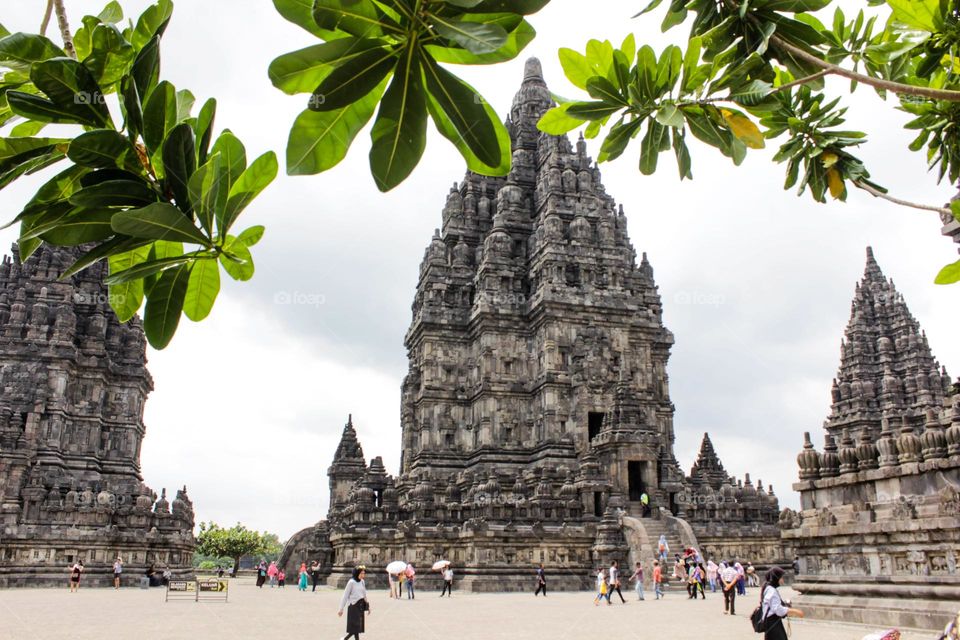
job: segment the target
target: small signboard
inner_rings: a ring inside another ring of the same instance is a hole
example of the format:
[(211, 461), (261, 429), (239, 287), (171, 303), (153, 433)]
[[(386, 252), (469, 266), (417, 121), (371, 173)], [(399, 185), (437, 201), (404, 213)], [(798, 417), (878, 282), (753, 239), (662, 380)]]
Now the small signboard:
[(167, 582), (165, 601), (178, 601), (189, 600), (196, 601), (197, 597), (197, 583), (194, 581), (172, 580)]
[(227, 602), (229, 581), (222, 579), (207, 579), (198, 581), (197, 601), (218, 601)]
[(193, 581), (171, 580), (167, 584), (165, 601), (170, 601), (221, 602), (227, 602), (229, 580), (212, 578)]

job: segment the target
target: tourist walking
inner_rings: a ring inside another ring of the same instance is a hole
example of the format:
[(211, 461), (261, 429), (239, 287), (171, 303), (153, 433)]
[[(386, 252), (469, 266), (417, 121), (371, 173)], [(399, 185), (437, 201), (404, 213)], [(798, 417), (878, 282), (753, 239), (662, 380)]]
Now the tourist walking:
[(277, 585), (277, 576), (279, 572), (275, 562), (271, 562), (267, 570), (267, 575), (270, 581), (270, 587), (273, 588)]
[(658, 543), (658, 547), (659, 559), (661, 562), (666, 561), (669, 551), (669, 546), (665, 534), (661, 534)]
[(688, 572), (687, 590), (689, 599), (697, 599), (698, 592), (701, 588), (701, 570), (698, 564), (691, 563)]
[(305, 562), (301, 564), (298, 573), (298, 590), (304, 592), (308, 591), (307, 590), (309, 574), (309, 571), (306, 566)]
[(536, 578), (537, 584), (535, 592), (535, 598), (541, 591), (546, 598), (547, 594), (547, 591), (545, 573), (544, 569), (543, 564), (540, 564), (536, 572)]
[(444, 583), (443, 590), (440, 597), (443, 597), (444, 594), (448, 594), (448, 597), (452, 597), (452, 590), (454, 575), (451, 565), (447, 565), (443, 571), (443, 577)]
[(397, 589), (397, 580), (394, 575), (387, 571), (388, 578), (389, 592), (389, 596), (391, 599), (398, 598)]
[(122, 567), (123, 565), (121, 557), (117, 556), (113, 565), (113, 569), (114, 585), (115, 589), (119, 589), (121, 583)]
[(754, 587), (760, 586), (759, 581), (759, 577), (756, 573), (756, 571), (751, 562), (749, 561), (745, 571), (747, 582), (747, 586)]
[(717, 589), (717, 579), (719, 568), (717, 564), (711, 559), (709, 559), (706, 566), (706, 576), (712, 592), (715, 593)]
[(604, 570), (601, 567), (596, 574), (597, 592), (594, 603), (596, 607), (603, 599), (607, 599), (607, 604), (611, 605), (607, 580)]
[(659, 561), (655, 560), (654, 563), (653, 574), (653, 578), (655, 594), (655, 599), (658, 600), (662, 598), (664, 594), (662, 587), (662, 570)]
[(741, 596), (746, 595), (746, 576), (745, 571), (741, 563), (737, 562), (734, 565), (738, 575), (737, 586), (737, 594)]
[(314, 560), (310, 566), (310, 573), (312, 584), (312, 592), (315, 592), (317, 586), (319, 581), (320, 575), (320, 563), (318, 560)]
[(796, 617), (803, 617), (803, 611), (791, 607), (783, 601), (778, 590), (784, 574), (783, 568), (774, 567), (765, 574), (765, 583), (761, 592), (761, 616), (765, 640), (787, 640), (788, 634), (783, 623), (783, 619), (789, 616)]
[(286, 574), (282, 569), (278, 569), (277, 579), (278, 581), (278, 588), (285, 588), (285, 582)]
[(620, 588), (621, 584), (620, 580), (619, 565), (617, 560), (613, 561), (609, 570), (610, 581), (608, 593), (608, 602), (612, 596), (614, 589), (619, 596), (623, 604), (627, 602), (623, 596)]
[(635, 570), (630, 579), (632, 581), (636, 582), (635, 588), (639, 600), (644, 600), (643, 581), (644, 575), (641, 562), (637, 562), (636, 565)]
[(649, 504), (649, 497), (646, 492), (642, 492), (640, 498), (642, 509), (642, 517), (649, 517), (651, 512)]
[(406, 579), (407, 597), (409, 599), (415, 599), (415, 593), (414, 584), (416, 572), (413, 564), (408, 564), (404, 572), (404, 575)]
[(737, 593), (737, 587), (738, 575), (734, 566), (730, 565), (725, 565), (720, 572), (720, 577), (724, 599), (724, 614), (735, 615), (735, 600)]
[(267, 567), (266, 562), (262, 560), (259, 564), (257, 568), (257, 577), (256, 586), (261, 589), (266, 580), (267, 574)]
[(69, 588), (70, 592), (76, 592), (79, 586), (81, 575), (84, 570), (84, 566), (83, 561), (78, 559), (69, 569), (71, 573), (69, 581)]
[(361, 565), (353, 570), (352, 576), (345, 587), (337, 615), (342, 617), (345, 607), (347, 611), (347, 617), (346, 634), (343, 640), (348, 640), (352, 636), (355, 640), (359, 640), (359, 635), (365, 632), (365, 617), (370, 611), (365, 584), (365, 567)]

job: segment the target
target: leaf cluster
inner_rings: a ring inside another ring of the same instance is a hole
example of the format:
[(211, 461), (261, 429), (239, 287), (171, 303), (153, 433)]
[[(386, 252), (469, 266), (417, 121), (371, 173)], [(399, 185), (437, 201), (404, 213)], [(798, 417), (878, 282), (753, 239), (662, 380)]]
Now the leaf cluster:
[(424, 152), (428, 119), (458, 149), (472, 171), (497, 177), (509, 173), (511, 154), (509, 135), (496, 113), (473, 87), (446, 69), (443, 64), (476, 65), (497, 63), (515, 58), (536, 34), (524, 17), (541, 9), (548, 0), (316, 0), (273, 0), (282, 16), (320, 38), (324, 42), (283, 55), (271, 62), (268, 75), (275, 86), (288, 94), (309, 93), (307, 108), (297, 117), (290, 132), (287, 149), (287, 174), (318, 174), (341, 162), (358, 133), (373, 118), (369, 163), (376, 186), (386, 192), (401, 183), (415, 168)]
[(269, 534), (262, 534), (256, 531), (248, 529), (239, 523), (229, 528), (223, 528), (213, 522), (200, 523), (198, 535), (196, 537), (196, 552), (205, 556), (230, 558), (235, 560), (245, 556), (262, 554), (274, 548), (276, 544), (270, 544)]
[[(235, 235), (231, 232), (239, 215), (277, 175), (277, 160), (271, 151), (248, 164), (243, 144), (227, 129), (213, 139), (216, 100), (208, 99), (194, 116), (194, 95), (160, 79), (160, 41), (174, 9), (170, 0), (159, 0), (134, 21), (123, 27), (121, 6), (112, 1), (98, 16), (85, 16), (74, 40), (77, 60), (40, 34), (0, 34), (0, 123), (13, 127), (0, 141), (0, 189), (20, 177), (64, 161), (70, 165), (42, 185), (10, 224), (19, 223), (20, 257), (25, 260), (44, 242), (54, 245), (78, 247), (78, 258), (61, 276), (65, 279), (101, 260), (108, 261), (111, 305), (121, 321), (128, 321), (146, 301), (143, 329), (154, 348), (165, 348), (176, 330), (182, 313), (195, 322), (208, 316), (220, 289), (220, 267), (235, 280), (249, 280), (254, 270), (250, 249), (262, 237), (263, 227), (255, 226)], [(50, 123), (73, 125), (76, 132), (72, 137), (39, 137), (39, 133)], [(117, 125), (109, 104), (116, 103), (121, 122)]]

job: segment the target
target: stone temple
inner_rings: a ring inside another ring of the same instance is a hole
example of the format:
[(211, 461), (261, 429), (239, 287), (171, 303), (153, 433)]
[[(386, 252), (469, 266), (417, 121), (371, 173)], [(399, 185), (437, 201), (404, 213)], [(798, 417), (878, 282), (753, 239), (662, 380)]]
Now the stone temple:
[(159, 496), (142, 482), (139, 460), (145, 429), (143, 418), (144, 403), (154, 384), (146, 367), (145, 338), (138, 318), (122, 326), (109, 306), (107, 289), (101, 282), (107, 268), (101, 263), (62, 281), (57, 278), (76, 258), (75, 250), (43, 248), (23, 264), (14, 245), (12, 258), (6, 257), (0, 266), (0, 541), (0, 587), (62, 585), (66, 580), (68, 566), (80, 558), (86, 565), (85, 583), (112, 584), (112, 563), (119, 554), (123, 558), (127, 575), (141, 575), (148, 566), (169, 567), (176, 576), (191, 572), (194, 517), (192, 505), (184, 487), (169, 501), (164, 489)]
[[(397, 476), (389, 475), (378, 457), (368, 464), (350, 420), (329, 469), (330, 505), (326, 519), (294, 535), (282, 556), (289, 569), (305, 560), (322, 559), (332, 581), (343, 580), (351, 565), (405, 559), (423, 567), (443, 557), (457, 565), (465, 589), (482, 590), (510, 588), (529, 582), (515, 567), (540, 562), (575, 576), (564, 587), (586, 586), (597, 563), (644, 557), (663, 533), (676, 551), (687, 545), (780, 562), (777, 497), (760, 486), (728, 477), (707, 436), (697, 464), (688, 478), (674, 456), (673, 406), (669, 393), (667, 363), (674, 338), (661, 321), (661, 302), (649, 260), (638, 256), (627, 234), (626, 215), (606, 191), (582, 138), (574, 147), (566, 137), (541, 134), (535, 123), (554, 104), (537, 60), (529, 60), (507, 122), (513, 149), (512, 171), (505, 179), (469, 174), (447, 194), (441, 224), (425, 252), (405, 342), (410, 368), (403, 382), (400, 415), (401, 465)], [(651, 517), (640, 518), (643, 493), (650, 497)]]
[(825, 425), (823, 452), (817, 452), (808, 433), (799, 457), (800, 481), (793, 487), (801, 496), (801, 512), (785, 509), (781, 517), (784, 545), (799, 554), (801, 572), (795, 587), (804, 593), (797, 605), (814, 616), (880, 624), (940, 629), (956, 609), (960, 594), (960, 384), (953, 384), (932, 353), (926, 337), (891, 280), (884, 277), (869, 248), (865, 273), (856, 290), (841, 352), (840, 368), (832, 390), (832, 408)]

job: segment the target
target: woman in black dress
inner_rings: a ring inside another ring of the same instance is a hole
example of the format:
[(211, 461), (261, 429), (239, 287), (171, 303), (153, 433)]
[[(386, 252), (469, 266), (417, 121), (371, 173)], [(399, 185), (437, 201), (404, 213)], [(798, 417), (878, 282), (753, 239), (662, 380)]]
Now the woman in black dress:
[(345, 640), (349, 640), (352, 636), (355, 640), (359, 640), (359, 635), (365, 631), (364, 624), (364, 615), (370, 611), (365, 586), (365, 567), (361, 565), (353, 570), (352, 578), (347, 583), (338, 612), (338, 616), (342, 616), (345, 608), (347, 609), (347, 623)]

